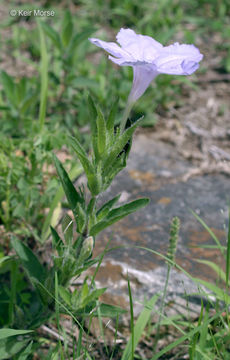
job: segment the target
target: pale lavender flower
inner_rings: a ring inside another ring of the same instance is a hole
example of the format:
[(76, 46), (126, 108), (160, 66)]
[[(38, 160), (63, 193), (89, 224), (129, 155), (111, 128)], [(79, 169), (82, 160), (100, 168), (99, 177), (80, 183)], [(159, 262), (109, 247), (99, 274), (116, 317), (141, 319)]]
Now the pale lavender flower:
[(118, 33), (116, 39), (120, 46), (113, 42), (107, 42), (94, 38), (89, 39), (92, 43), (110, 53), (109, 59), (120, 66), (132, 66), (134, 75), (132, 88), (128, 102), (130, 104), (134, 103), (145, 91), (153, 79), (159, 74), (185, 75), (189, 75), (196, 71), (203, 56), (195, 46), (191, 45), (175, 43), (169, 46), (164, 46), (152, 38), (151, 37), (137, 34), (131, 29), (122, 29)]

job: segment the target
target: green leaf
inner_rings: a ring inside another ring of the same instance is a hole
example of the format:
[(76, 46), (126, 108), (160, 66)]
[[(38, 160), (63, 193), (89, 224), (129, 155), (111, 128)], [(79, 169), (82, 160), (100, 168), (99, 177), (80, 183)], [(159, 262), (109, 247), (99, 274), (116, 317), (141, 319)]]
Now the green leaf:
[(86, 278), (82, 286), (81, 291), (80, 297), (81, 301), (81, 305), (87, 297), (89, 293), (89, 289), (88, 285), (86, 281)]
[(50, 26), (46, 23), (45, 22), (41, 22), (41, 24), (45, 33), (51, 40), (56, 47), (60, 50), (61, 50), (61, 40), (59, 35), (57, 31), (56, 31)]
[(82, 206), (79, 204), (78, 203), (76, 210), (76, 218), (77, 228), (77, 232), (81, 234), (84, 230), (86, 225), (87, 219), (86, 213)]
[[(55, 210), (58, 206), (61, 200), (64, 195), (64, 191), (62, 186), (60, 186), (57, 190), (54, 198), (50, 206), (49, 212), (48, 213), (46, 217), (42, 228), (42, 232), (41, 237), (43, 242), (48, 238), (50, 225), (55, 226), (57, 224), (53, 222), (54, 218), (53, 214), (55, 213)], [(82, 165), (78, 164), (72, 168), (69, 174), (70, 180), (72, 181), (77, 178), (81, 173), (82, 175), (83, 170)]]
[(143, 117), (138, 120), (131, 126), (123, 132), (115, 142), (115, 143), (109, 151), (109, 155), (107, 156), (103, 162), (103, 171), (104, 175), (108, 174), (110, 170), (111, 169), (109, 168), (114, 166), (114, 162), (119, 154), (120, 153), (131, 138), (136, 128), (140, 125), (143, 120)]
[(140, 198), (142, 199), (135, 200), (127, 204), (121, 206), (117, 208), (111, 210), (108, 214), (105, 219), (99, 222), (90, 229), (90, 235), (94, 236), (101, 231), (107, 227), (113, 224), (121, 219), (126, 216), (140, 209), (148, 204), (149, 200), (150, 199), (144, 198)]
[(88, 108), (90, 117), (91, 131), (92, 133), (96, 133), (97, 129), (96, 124), (96, 119), (98, 114), (97, 113), (97, 109), (94, 101), (90, 95), (88, 95)]
[(15, 89), (15, 85), (12, 77), (8, 75), (5, 71), (2, 71), (1, 73), (1, 77), (2, 83), (4, 90), (6, 93), (7, 97), (12, 105), (16, 106), (15, 101), (14, 93)]
[(23, 335), (33, 332), (33, 330), (20, 330), (8, 328), (2, 328), (4, 329), (0, 329), (0, 339), (4, 339), (9, 337), (19, 335)]
[(78, 266), (80, 266), (89, 258), (92, 253), (94, 245), (94, 240), (92, 236), (90, 236), (83, 240), (83, 242), (82, 245), (78, 259)]
[[(144, 308), (140, 314), (136, 322), (134, 329), (134, 349), (135, 349), (139, 342), (141, 337), (143, 334), (144, 330), (151, 315), (154, 306), (159, 296), (160, 295), (156, 294), (144, 305)], [(131, 360), (131, 338), (130, 338), (126, 346), (122, 356), (122, 360)]]
[(97, 218), (97, 220), (102, 220), (108, 213), (111, 209), (117, 202), (119, 199), (121, 195), (122, 194), (119, 194), (107, 202), (98, 210), (96, 214)]
[(11, 259), (11, 256), (5, 256), (1, 258), (0, 259), (0, 267), (2, 263), (7, 260)]
[[(93, 150), (95, 161), (97, 164), (100, 159), (100, 156), (98, 150), (98, 138), (97, 133), (92, 133), (91, 137)], [(96, 120), (95, 123), (96, 125)]]
[(26, 360), (30, 354), (31, 354), (32, 350), (33, 341), (31, 341), (28, 345), (20, 354), (17, 360)]
[(95, 80), (87, 78), (88, 77), (78, 76), (77, 78), (75, 77), (71, 83), (73, 87), (79, 88), (82, 89), (96, 89), (98, 88), (98, 84)]
[(88, 160), (88, 168), (92, 170), (93, 172), (93, 169), (92, 164), (89, 164), (90, 163), (88, 159), (87, 157), (87, 153), (86, 152), (79, 142), (75, 137), (71, 136), (69, 136), (70, 141), (71, 145), (77, 154), (77, 155), (83, 157), (84, 159), (85, 157), (87, 161)]
[[(116, 317), (123, 314), (127, 313), (127, 311), (117, 306), (112, 305), (103, 303), (101, 303), (100, 306), (100, 316), (105, 317)], [(94, 316), (98, 316), (98, 312), (95, 310), (93, 313)]]
[(61, 297), (66, 303), (69, 306), (71, 306), (71, 299), (72, 295), (67, 289), (60, 285), (58, 287), (58, 292)]
[(14, 209), (13, 212), (13, 217), (17, 217), (22, 219), (23, 218), (25, 217), (25, 213), (26, 213), (25, 209), (24, 204), (20, 203), (18, 203)]
[(20, 112), (21, 114), (25, 114), (28, 109), (29, 108), (35, 105), (37, 101), (37, 93), (26, 97), (22, 103), (22, 104), (20, 108)]
[(89, 94), (88, 98), (88, 102), (89, 116), (91, 131), (91, 138), (93, 150), (95, 161), (97, 164), (100, 159), (100, 156), (98, 150), (98, 137), (97, 124), (96, 122), (98, 115), (96, 106), (91, 96)]
[(5, 111), (11, 110), (10, 109), (10, 107), (8, 106), (0, 106), (0, 110)]
[(112, 219), (115, 217), (126, 216), (140, 209), (145, 206), (149, 203), (149, 199), (147, 198), (141, 198), (136, 200), (135, 200), (119, 207), (111, 210), (108, 215), (107, 218), (108, 219)]
[(118, 104), (118, 100), (116, 100), (113, 105), (110, 112), (109, 116), (106, 123), (107, 130), (113, 134), (114, 134), (115, 117), (117, 112)]
[(99, 177), (95, 173), (94, 167), (88, 158), (86, 153), (76, 138), (75, 138), (71, 136), (68, 138), (70, 139), (70, 143), (72, 147), (76, 153), (85, 171), (87, 177), (89, 188), (93, 195), (97, 195), (100, 191), (100, 181)]
[(16, 263), (17, 261), (15, 257), (13, 256), (6, 256), (2, 258), (0, 258), (0, 274), (3, 274), (9, 271), (11, 271), (12, 265), (12, 263)]
[(13, 356), (19, 353), (27, 344), (29, 340), (30, 339), (26, 340), (20, 341), (14, 338), (15, 337), (10, 338), (12, 337), (0, 340), (0, 360), (11, 359), (13, 359)]
[(60, 254), (61, 256), (63, 251), (63, 247), (64, 245), (62, 240), (59, 236), (55, 229), (51, 226), (50, 227), (51, 231), (52, 239), (53, 248), (56, 249), (60, 257)]
[(115, 101), (112, 107), (106, 123), (107, 132), (108, 136), (108, 141), (109, 145), (112, 145), (114, 137), (114, 132), (115, 118), (117, 111), (118, 105), (118, 101)]
[(27, 85), (26, 81), (27, 81), (25, 77), (24, 78), (20, 78), (22, 79), (17, 83), (15, 85), (15, 96), (17, 100), (17, 105), (19, 106), (24, 99), (26, 95), (26, 85)]
[(98, 109), (97, 124), (97, 142), (99, 155), (101, 156), (104, 154), (105, 157), (106, 153), (105, 155), (106, 143), (106, 125), (104, 117), (100, 109)]
[(90, 27), (79, 33), (77, 33), (73, 38), (71, 42), (69, 47), (69, 51), (70, 53), (74, 52), (76, 47), (80, 45), (80, 43), (87, 39), (95, 30), (95, 28)]
[(84, 297), (84, 298), (80, 305), (80, 308), (83, 308), (90, 303), (96, 300), (105, 292), (107, 288), (102, 288), (100, 289), (94, 290), (94, 291), (90, 293), (91, 294), (86, 297)]
[(40, 282), (43, 282), (46, 276), (46, 271), (44, 267), (41, 264), (38, 259), (34, 254), (29, 247), (28, 247), (15, 237), (13, 236), (11, 240), (11, 243), (13, 247), (21, 261), (24, 268), (27, 272), (31, 280), (35, 279)]
[(61, 34), (62, 42), (65, 48), (66, 47), (67, 47), (70, 42), (71, 38), (72, 38), (73, 30), (73, 25), (72, 18), (71, 14), (69, 10), (68, 9), (65, 13), (64, 17), (62, 33)]
[(109, 187), (115, 177), (120, 171), (126, 167), (126, 165), (127, 153), (123, 152), (122, 152), (116, 160), (116, 164), (114, 164), (114, 168), (113, 166), (105, 177), (104, 176), (103, 191), (104, 191)]
[[(66, 244), (71, 244), (73, 239), (73, 221), (71, 217), (67, 214), (66, 213), (62, 221), (62, 232), (63, 232)], [(77, 204), (77, 208), (79, 205), (80, 204)]]
[(91, 260), (87, 260), (87, 262), (81, 267), (76, 270), (73, 274), (74, 277), (77, 277), (78, 276), (89, 268), (98, 263), (98, 258)]
[(73, 212), (74, 216), (76, 215), (75, 210), (76, 212), (76, 207), (78, 202), (83, 204), (83, 200), (75, 188), (68, 175), (58, 158), (54, 155), (53, 156), (53, 157), (56, 169), (60, 179), (66, 196), (69, 204)]

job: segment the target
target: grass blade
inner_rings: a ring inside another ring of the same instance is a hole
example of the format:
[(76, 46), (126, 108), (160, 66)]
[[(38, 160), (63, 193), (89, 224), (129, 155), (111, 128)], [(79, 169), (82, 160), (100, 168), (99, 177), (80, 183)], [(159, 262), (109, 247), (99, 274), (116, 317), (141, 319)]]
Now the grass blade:
[(191, 210), (191, 211), (193, 215), (207, 231), (211, 236), (216, 243), (218, 247), (218, 248), (223, 256), (224, 256), (224, 253), (223, 248), (219, 240), (212, 230), (208, 227), (208, 226), (195, 212)]
[[(201, 332), (203, 327), (203, 324), (200, 325), (186, 334), (170, 344), (163, 348), (163, 349), (153, 356), (151, 360), (156, 360), (160, 358), (160, 357), (168, 352), (180, 344), (189, 339), (193, 337), (197, 332)], [(207, 321), (207, 325), (214, 321), (216, 319), (221, 315), (221, 312), (219, 312), (216, 314)]]
[(227, 250), (226, 267), (226, 287), (228, 290), (229, 282), (230, 265), (230, 206), (229, 209), (229, 214), (228, 231), (227, 246)]
[(209, 266), (213, 271), (215, 271), (218, 276), (221, 280), (225, 281), (226, 277), (226, 275), (222, 269), (217, 265), (213, 262), (208, 260), (196, 259), (196, 262)]
[(126, 354), (123, 354), (122, 359), (123, 360), (133, 360), (134, 358), (135, 343), (134, 340), (134, 318), (133, 305), (132, 294), (131, 290), (130, 281), (127, 273), (128, 287), (129, 296), (130, 308), (130, 314), (131, 318), (130, 323), (131, 331), (130, 346), (129, 346)]
[(46, 110), (47, 99), (48, 83), (48, 56), (45, 39), (44, 32), (42, 27), (39, 21), (38, 22), (38, 27), (40, 38), (40, 43), (41, 65), (40, 69), (41, 75), (41, 90), (40, 97), (39, 118), (39, 125), (40, 133), (43, 129), (45, 120)]
[[(158, 294), (155, 294), (145, 305), (136, 322), (134, 329), (134, 351), (138, 344), (141, 337), (149, 319), (151, 315), (154, 306), (159, 296)], [(132, 339), (133, 338), (130, 338), (127, 344), (123, 354), (122, 359), (123, 360), (129, 359), (129, 354), (131, 353)]]

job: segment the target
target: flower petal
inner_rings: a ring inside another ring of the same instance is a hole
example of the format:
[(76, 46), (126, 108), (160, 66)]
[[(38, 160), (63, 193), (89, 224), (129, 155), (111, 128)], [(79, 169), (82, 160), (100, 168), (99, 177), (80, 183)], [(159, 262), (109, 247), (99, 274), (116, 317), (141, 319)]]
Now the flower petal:
[(189, 75), (198, 69), (200, 60), (204, 57), (194, 45), (181, 44), (175, 43), (175, 44), (165, 47), (160, 51), (159, 56), (154, 62), (156, 66), (159, 73), (171, 74), (180, 75)]
[(116, 43), (112, 42), (107, 42), (94, 38), (89, 38), (89, 41), (95, 45), (102, 48), (109, 53), (114, 56), (119, 58), (125, 56), (127, 56), (127, 52), (124, 50), (119, 46)]
[(148, 65), (150, 64), (144, 61), (139, 61), (129, 56), (124, 57), (120, 58), (116, 58), (112, 56), (109, 55), (108, 59), (112, 61), (116, 64), (122, 66), (133, 66), (144, 65)]
[(152, 62), (158, 55), (159, 51), (164, 47), (161, 44), (152, 38), (151, 37), (138, 34), (136, 34), (133, 30), (129, 29), (125, 29), (121, 28), (116, 37), (117, 41), (122, 47), (124, 49), (131, 55), (135, 58), (140, 61)]
[(149, 65), (136, 65), (138, 66), (133, 66), (133, 71), (134, 75), (133, 80), (133, 84), (129, 97), (128, 102), (131, 103), (135, 102), (137, 99), (141, 97), (148, 87), (152, 81), (158, 74), (155, 68), (155, 66)]
[(121, 46), (125, 48), (127, 46), (131, 43), (136, 41), (137, 34), (132, 30), (131, 29), (127, 29), (121, 28), (116, 37), (117, 41)]
[(189, 75), (190, 75), (196, 71), (199, 67), (199, 63), (198, 63), (194, 61), (188, 60), (184, 60), (181, 65), (182, 68), (184, 72), (184, 74)]
[(153, 79), (160, 73), (180, 75), (189, 75), (196, 71), (203, 56), (194, 45), (180, 44), (178, 43), (165, 47), (151, 37), (137, 34), (131, 29), (125, 29), (121, 28), (117, 35), (117, 40), (121, 47), (112, 42), (107, 42), (94, 38), (88, 39), (95, 45), (104, 49), (110, 54), (109, 59), (118, 65), (123, 66), (132, 66), (134, 74), (132, 90), (129, 96), (129, 103), (135, 102), (145, 91)]

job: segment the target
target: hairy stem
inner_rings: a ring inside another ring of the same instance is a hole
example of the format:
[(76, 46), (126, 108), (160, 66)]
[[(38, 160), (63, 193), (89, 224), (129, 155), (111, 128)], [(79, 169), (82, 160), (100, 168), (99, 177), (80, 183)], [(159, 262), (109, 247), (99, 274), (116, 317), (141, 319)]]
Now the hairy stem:
[(122, 133), (124, 131), (127, 120), (130, 112), (133, 106), (133, 103), (132, 103), (128, 101), (123, 115), (120, 126), (120, 133)]

